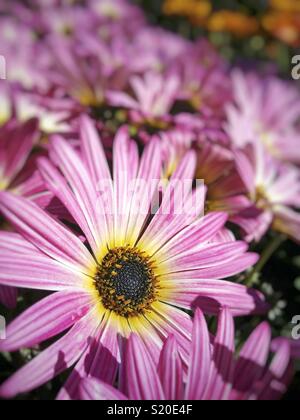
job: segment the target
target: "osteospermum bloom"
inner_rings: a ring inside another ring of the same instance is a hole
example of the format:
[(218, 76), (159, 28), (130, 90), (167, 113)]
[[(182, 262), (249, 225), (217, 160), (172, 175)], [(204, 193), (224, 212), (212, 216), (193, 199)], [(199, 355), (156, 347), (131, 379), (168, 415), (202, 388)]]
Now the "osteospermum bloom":
[[(35, 93), (27, 92), (22, 89), (21, 86), (17, 87), (13, 84), (6, 80), (0, 81), (0, 125), (4, 125), (13, 119), (21, 123), (24, 123), (31, 119), (38, 119), (40, 131), (47, 134), (54, 132), (59, 133), (70, 131), (70, 126), (66, 121), (70, 113), (66, 114), (66, 109), (58, 106), (58, 101), (56, 101), (56, 107), (51, 109), (45, 107), (40, 96)], [(49, 105), (49, 97), (46, 101)]]
[(227, 69), (227, 65), (210, 43), (200, 40), (197, 43), (187, 46), (177, 61), (178, 71), (182, 79), (181, 98), (191, 104), (193, 108), (207, 119), (223, 120), (225, 116), (225, 105), (231, 98), (232, 94), (231, 81)]
[[(235, 316), (265, 310), (265, 304), (260, 294), (241, 285), (219, 280), (242, 271), (257, 262), (257, 256), (248, 252), (245, 243), (235, 241), (227, 242), (214, 240), (226, 221), (226, 214), (218, 213), (202, 218), (203, 198), (194, 203), (197, 190), (187, 189), (178, 201), (185, 202), (187, 211), (176, 215), (174, 209), (175, 196), (170, 192), (172, 180), (178, 188), (182, 180), (194, 179), (195, 161), (193, 152), (187, 153), (162, 194), (160, 210), (153, 214), (149, 213), (162, 171), (160, 143), (155, 140), (149, 144), (140, 159), (136, 143), (130, 140), (126, 129), (122, 128), (115, 139), (112, 176), (96, 131), (88, 118), (81, 121), (81, 153), (76, 152), (69, 143), (59, 137), (53, 138), (51, 156), (57, 167), (47, 159), (41, 159), (40, 168), (47, 185), (65, 205), (84, 234), (79, 236), (52, 218), (34, 203), (7, 193), (1, 193), (0, 209), (26, 240), (36, 247), (30, 258), (20, 256), (16, 252), (1, 250), (0, 265), (0, 283), (10, 285), (56, 292), (30, 308), (7, 328), (7, 340), (0, 343), (0, 350), (11, 351), (38, 344), (72, 327), (66, 334), (5, 382), (0, 388), (1, 397), (11, 397), (30, 390), (48, 381), (69, 367), (78, 364), (58, 397), (67, 398), (75, 396), (79, 379), (88, 375), (113, 383), (121, 360), (122, 340), (134, 332), (143, 340), (154, 360), (158, 360), (164, 337), (172, 333), (177, 338), (183, 359), (187, 362), (187, 350), (192, 328), (191, 317), (179, 308), (190, 309), (195, 305), (210, 313), (217, 313), (221, 305), (229, 306)], [(152, 181), (150, 189), (145, 188), (145, 181)], [(203, 193), (204, 187), (200, 186), (197, 191)], [(134, 185), (131, 193), (128, 185)]]
[(130, 83), (135, 96), (135, 98), (124, 92), (112, 91), (107, 94), (109, 104), (113, 106), (123, 107), (130, 110), (130, 114), (134, 122), (145, 122), (156, 125), (162, 123), (170, 121), (170, 112), (178, 96), (178, 92), (181, 86), (179, 77), (174, 74), (167, 76), (152, 72), (147, 72), (144, 77), (135, 76), (131, 78)]
[(45, 69), (48, 78), (51, 83), (53, 89), (64, 92), (67, 97), (73, 100), (75, 110), (78, 106), (89, 107), (99, 107), (104, 104), (106, 91), (110, 89), (124, 89), (127, 79), (127, 67), (125, 63), (124, 54), (120, 45), (121, 41), (116, 41), (112, 40), (109, 44), (100, 39), (94, 38), (90, 33), (81, 33), (77, 36), (70, 40), (68, 39), (58, 40), (57, 36), (53, 35), (46, 44), (51, 61)]
[(229, 136), (237, 147), (244, 147), (249, 143), (255, 143), (260, 142), (266, 147), (267, 151), (278, 159), (298, 163), (300, 162), (299, 141), (300, 135), (298, 124), (300, 114), (299, 110), (300, 98), (299, 91), (287, 82), (275, 77), (268, 77), (262, 78), (253, 73), (248, 74), (244, 74), (240, 71), (234, 71), (233, 76), (234, 104), (228, 105), (227, 110), (227, 118), (226, 129)]
[(234, 219), (244, 230), (247, 234), (249, 240), (255, 239), (259, 241), (271, 225), (275, 230), (287, 235), (296, 241), (300, 241), (300, 215), (299, 211), (300, 205), (300, 173), (299, 168), (289, 164), (280, 163), (271, 156), (267, 154), (261, 144), (257, 143), (235, 153), (236, 166), (241, 178), (243, 181), (251, 204), (239, 215), (237, 215)]
[[(209, 332), (206, 321), (201, 311), (197, 310), (194, 322), (192, 342), (189, 351), (189, 363), (186, 375), (175, 337), (171, 336), (167, 339), (161, 352), (159, 362), (156, 366), (143, 343), (138, 336), (132, 335), (129, 339), (124, 354), (124, 360), (121, 380), (120, 391), (105, 383), (92, 378), (85, 378), (80, 385), (80, 394), (82, 399), (87, 400), (242, 400), (276, 400), (281, 398), (287, 390), (293, 375), (290, 345), (286, 341), (278, 345), (270, 365), (268, 361), (271, 354), (271, 329), (268, 323), (264, 322), (255, 329), (240, 351), (236, 358), (235, 353), (235, 345), (234, 322), (229, 310), (225, 308), (220, 315), (216, 337), (212, 337)], [(134, 360), (131, 354), (139, 354)]]

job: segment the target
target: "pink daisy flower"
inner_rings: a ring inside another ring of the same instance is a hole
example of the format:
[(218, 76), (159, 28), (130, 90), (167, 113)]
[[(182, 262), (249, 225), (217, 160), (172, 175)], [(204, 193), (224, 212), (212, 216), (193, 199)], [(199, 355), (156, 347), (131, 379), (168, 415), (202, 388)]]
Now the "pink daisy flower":
[[(137, 335), (131, 335), (127, 343), (124, 356), (122, 375), (120, 379), (122, 392), (105, 383), (93, 378), (87, 378), (82, 381), (80, 387), (81, 398), (85, 400), (234, 400), (280, 400), (287, 390), (293, 375), (290, 346), (287, 342), (279, 345), (270, 364), (268, 362), (271, 344), (271, 329), (268, 323), (263, 323), (255, 329), (236, 357), (235, 352), (234, 322), (229, 310), (225, 308), (221, 311), (216, 338), (210, 335), (204, 316), (200, 310), (196, 310), (187, 374), (184, 368), (175, 336), (171, 336), (167, 339), (161, 352), (158, 366), (154, 363), (147, 349)], [(133, 358), (133, 354), (140, 355)]]
[(199, 112), (206, 118), (213, 118), (223, 121), (225, 116), (225, 106), (232, 98), (232, 90), (231, 81), (227, 69), (227, 65), (211, 44), (206, 41), (201, 40), (190, 45), (182, 54), (176, 63), (182, 82), (182, 99), (186, 100), (194, 107), (195, 111)]
[(261, 142), (272, 155), (279, 159), (299, 163), (300, 159), (299, 145), (300, 133), (298, 125), (300, 114), (299, 110), (300, 100), (299, 90), (292, 85), (275, 77), (260, 78), (255, 74), (244, 74), (238, 70), (233, 73), (233, 84), (235, 99), (235, 105), (229, 105), (227, 114), (228, 122), (226, 127), (229, 136), (233, 141), (236, 146), (242, 148), (250, 142), (252, 143)]
[[(23, 347), (34, 346), (69, 329), (67, 333), (0, 386), (1, 397), (10, 397), (34, 389), (75, 364), (75, 369), (60, 394), (61, 399), (74, 397), (80, 378), (90, 375), (110, 383), (114, 382), (121, 361), (122, 341), (119, 337), (128, 338), (133, 331), (142, 338), (154, 361), (158, 361), (164, 338), (171, 334), (176, 337), (183, 360), (188, 363), (187, 351), (193, 325), (190, 317), (184, 310), (199, 306), (207, 313), (216, 314), (222, 306), (228, 306), (235, 316), (265, 311), (267, 307), (261, 294), (244, 286), (218, 279), (236, 275), (257, 262), (257, 254), (247, 253), (247, 245), (241, 241), (217, 242), (215, 238), (226, 222), (226, 215), (218, 212), (202, 218), (204, 187), (186, 189), (180, 200), (185, 206), (185, 212), (178, 214), (174, 209), (175, 195), (171, 193), (172, 183), (178, 187), (182, 181), (193, 180), (195, 168), (195, 156), (191, 151), (186, 154), (162, 194), (160, 209), (153, 215), (149, 213), (162, 173), (161, 149), (158, 141), (151, 141), (140, 158), (136, 143), (130, 140), (125, 127), (119, 131), (114, 142), (113, 172), (112, 176), (96, 131), (90, 120), (86, 117), (81, 120), (81, 152), (76, 152), (69, 143), (59, 137), (53, 138), (51, 155), (54, 163), (45, 158), (40, 161), (41, 172), (49, 189), (63, 202), (84, 234), (84, 238), (75, 234), (32, 202), (5, 192), (0, 193), (0, 209), (27, 242), (36, 248), (29, 258), (0, 246), (0, 284), (56, 292), (30, 308), (8, 327), (6, 340), (0, 343), (1, 351), (13, 351)], [(194, 202), (197, 192), (203, 198)], [(145, 188), (145, 181), (150, 182), (150, 188)]]
[(168, 123), (171, 119), (170, 112), (178, 95), (178, 91), (181, 85), (179, 77), (172, 75), (166, 76), (153, 72), (147, 72), (144, 77), (135, 76), (131, 78), (130, 83), (134, 96), (134, 97), (124, 92), (118, 91), (112, 91), (107, 94), (107, 98), (110, 105), (129, 109), (131, 118), (134, 122), (141, 123), (145, 122), (150, 124), (159, 126), (163, 123)]
[(235, 152), (236, 166), (240, 176), (243, 181), (252, 205), (239, 215), (232, 219), (241, 226), (246, 233), (248, 240), (255, 240), (259, 241), (266, 232), (271, 226), (276, 230), (289, 236), (296, 241), (300, 241), (300, 214), (298, 210), (300, 209), (300, 172), (298, 168), (289, 164), (280, 163), (271, 156), (266, 153), (261, 143), (252, 146), (250, 145), (243, 151)]
[(127, 85), (129, 75), (127, 48), (125, 40), (121, 37), (115, 37), (108, 42), (94, 36), (88, 32), (79, 32), (69, 39), (62, 39), (55, 34), (49, 36), (44, 44), (48, 55), (48, 62), (43, 63), (41, 68), (46, 75), (49, 85), (49, 90), (45, 92), (40, 91), (41, 101), (51, 111), (62, 111), (72, 122), (80, 113), (94, 111), (100, 113), (104, 112), (103, 108), (106, 104), (106, 92), (112, 89), (123, 90)]
[[(31, 119), (37, 119), (39, 128), (44, 134), (70, 132), (70, 124), (68, 124), (67, 119), (70, 114), (70, 105), (67, 113), (65, 103), (63, 108), (56, 103), (52, 108), (46, 107), (41, 97), (35, 93), (24, 91), (21, 86), (16, 86), (5, 79), (4, 81), (0, 81), (0, 126), (6, 124), (13, 119), (21, 123), (24, 123)], [(49, 97), (45, 102), (49, 105)]]
[[(124, 25), (127, 30), (135, 30), (145, 23), (144, 15), (141, 9), (133, 4), (127, 0), (88, 0), (88, 5), (89, 9), (99, 16), (99, 20), (102, 25), (106, 23), (112, 25), (115, 23), (119, 25)], [(129, 20), (133, 25), (128, 25)]]

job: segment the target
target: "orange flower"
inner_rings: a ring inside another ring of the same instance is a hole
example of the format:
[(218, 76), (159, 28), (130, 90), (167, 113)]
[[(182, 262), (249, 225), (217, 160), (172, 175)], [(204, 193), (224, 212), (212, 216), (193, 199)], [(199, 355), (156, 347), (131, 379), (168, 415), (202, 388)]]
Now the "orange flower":
[(296, 0), (270, 0), (270, 6), (275, 9), (280, 11), (289, 12), (300, 12), (300, 2)]
[(270, 12), (264, 16), (262, 20), (262, 24), (265, 30), (271, 33), (271, 34), (287, 44), (296, 47), (300, 47), (300, 13), (296, 13)]
[(203, 22), (210, 14), (212, 10), (212, 6), (209, 0), (165, 0), (163, 8), (164, 13), (168, 15), (178, 15), (185, 16), (196, 23)]
[(211, 17), (208, 24), (208, 30), (216, 32), (230, 32), (238, 36), (248, 36), (257, 33), (259, 29), (259, 24), (256, 18), (247, 15), (242, 13), (226, 10), (221, 10), (221, 11), (214, 13)]

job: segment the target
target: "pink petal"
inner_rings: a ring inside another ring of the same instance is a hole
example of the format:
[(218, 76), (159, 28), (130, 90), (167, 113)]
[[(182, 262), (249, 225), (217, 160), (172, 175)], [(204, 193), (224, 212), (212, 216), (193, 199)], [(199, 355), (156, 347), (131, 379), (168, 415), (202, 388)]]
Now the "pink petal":
[(153, 363), (143, 343), (137, 335), (132, 334), (128, 341), (125, 354), (126, 374), (126, 380), (129, 399), (136, 400), (164, 400), (164, 395), (162, 386), (157, 373), (156, 367)]
[(81, 208), (77, 200), (69, 186), (66, 180), (48, 159), (44, 158), (41, 158), (38, 163), (40, 171), (44, 179), (44, 181), (47, 187), (59, 200), (65, 207), (81, 229), (89, 242), (95, 246), (94, 242), (94, 238), (92, 234), (84, 213)]
[(217, 335), (214, 344), (213, 365), (208, 388), (205, 399), (214, 400), (227, 400), (232, 386), (234, 375), (234, 353), (235, 349), (234, 326), (233, 318), (228, 308), (224, 308), (220, 314)]
[(191, 350), (191, 355), (189, 365), (185, 400), (202, 400), (209, 382), (210, 372), (212, 368), (212, 364), (210, 344), (210, 337), (206, 321), (203, 314), (200, 309), (197, 309), (195, 315), (194, 321), (193, 336)]
[(215, 236), (225, 224), (228, 217), (226, 213), (216, 213), (211, 213), (197, 221), (192, 224), (179, 233), (172, 239), (160, 250), (158, 254), (163, 253), (171, 257), (181, 254), (193, 248), (201, 243), (205, 243)]
[(166, 341), (162, 350), (158, 368), (160, 379), (166, 399), (169, 400), (181, 400), (183, 397), (183, 366), (181, 358), (178, 349), (175, 337), (171, 335)]
[(262, 379), (257, 386), (254, 393), (255, 399), (262, 400), (274, 400), (281, 399), (283, 395), (287, 392), (288, 387), (292, 378), (291, 351), (290, 344), (285, 340), (280, 346), (274, 357), (270, 367), (267, 371)]
[(79, 386), (81, 379), (88, 378), (95, 378), (109, 384), (113, 384), (115, 382), (117, 371), (120, 361), (119, 347), (117, 331), (110, 319), (105, 316), (94, 337), (90, 342), (86, 351), (80, 359), (64, 386), (60, 391), (57, 399), (60, 400), (78, 399)]
[(171, 273), (189, 270), (207, 268), (221, 266), (231, 261), (234, 265), (235, 260), (247, 252), (248, 245), (243, 242), (236, 241), (226, 243), (205, 245), (204, 247), (198, 250), (192, 251), (192, 253), (181, 254), (166, 261), (170, 266), (169, 273)]
[(92, 304), (90, 296), (80, 292), (63, 291), (51, 295), (32, 306), (15, 320), (7, 327), (7, 338), (0, 342), (0, 351), (15, 351), (21, 348), (32, 347), (52, 337), (57, 335), (66, 330), (80, 320), (90, 309)]
[(114, 202), (115, 234), (115, 246), (119, 246), (123, 245), (126, 238), (126, 232), (128, 224), (130, 212), (130, 207), (133, 189), (132, 188), (132, 183), (136, 180), (139, 162), (138, 152), (136, 143), (130, 140), (127, 127), (122, 127), (117, 133), (114, 144), (113, 174), (114, 178)]
[(151, 316), (148, 317), (150, 321), (156, 329), (162, 336), (166, 338), (171, 335), (175, 337), (179, 350), (182, 359), (187, 365), (189, 358), (189, 350), (191, 342), (193, 324), (190, 316), (183, 311), (177, 308), (167, 304), (161, 302), (157, 302), (152, 304), (152, 310)]
[(106, 228), (104, 214), (102, 207), (101, 208), (102, 202), (98, 197), (97, 193), (91, 179), (90, 175), (77, 152), (72, 147), (69, 143), (62, 138), (58, 137), (54, 137), (52, 141), (52, 152), (51, 156), (62, 172), (71, 189), (78, 204), (86, 220), (86, 222), (90, 230), (90, 236), (94, 237), (91, 245), (95, 253), (101, 248), (102, 242), (106, 237)]
[(27, 255), (20, 255), (9, 251), (4, 253), (0, 258), (0, 284), (17, 287), (44, 290), (57, 291), (61, 290), (81, 288), (84, 280), (84, 275), (77, 272), (69, 270), (68, 268), (44, 255), (32, 254), (29, 259)]
[(82, 381), (80, 385), (80, 394), (81, 400), (92, 401), (102, 401), (100, 400), (109, 401), (118, 401), (127, 400), (127, 397), (120, 392), (116, 389), (102, 381), (91, 378)]
[(0, 239), (1, 249), (7, 251), (11, 251), (20, 254), (26, 254), (31, 255), (34, 253), (36, 253), (40, 255), (41, 253), (37, 248), (19, 234), (14, 232), (2, 231), (0, 231)]
[(235, 151), (235, 161), (238, 172), (246, 187), (249, 193), (253, 194), (255, 191), (255, 174), (254, 169), (250, 161), (247, 157), (246, 154), (240, 151)]
[(136, 242), (141, 232), (145, 222), (149, 215), (154, 195), (157, 191), (157, 187), (161, 177), (162, 167), (160, 142), (154, 138), (145, 149), (142, 156), (136, 182), (133, 189), (132, 202), (131, 204), (130, 217), (128, 224), (127, 237), (135, 242)]
[(10, 179), (13, 180), (21, 169), (23, 168), (29, 156), (38, 137), (38, 122), (36, 119), (32, 119), (13, 130), (8, 143), (7, 141), (6, 155), (6, 159), (7, 165), (5, 171), (5, 176)]
[(236, 365), (235, 372), (235, 377), (233, 389), (231, 396), (232, 399), (244, 399), (244, 394), (252, 388), (253, 384), (260, 379), (264, 371), (269, 356), (271, 340), (271, 330), (268, 323), (264, 322), (256, 328), (243, 347), (239, 355), (239, 359)]
[[(187, 188), (188, 186), (192, 187), (193, 178), (191, 175), (195, 168), (195, 155), (189, 152), (182, 161), (176, 172), (172, 177), (165, 190), (160, 208), (153, 218), (150, 224), (147, 228), (140, 242), (141, 246), (149, 244), (153, 248), (159, 248), (184, 228), (194, 221), (203, 209), (203, 201), (205, 188), (202, 186), (195, 191), (191, 192), (191, 188)], [(195, 200), (196, 192), (198, 200)], [(201, 198), (199, 201), (199, 194)]]
[(75, 324), (71, 330), (62, 338), (39, 355), (25, 366), (18, 371), (0, 386), (0, 396), (3, 398), (12, 398), (19, 394), (31, 391), (36, 388), (49, 381), (73, 365), (81, 356), (89, 344), (89, 338), (93, 336), (96, 327), (94, 317), (96, 315), (92, 312)]
[(35, 204), (30, 201), (6, 192), (0, 192), (0, 210), (22, 235), (25, 238), (35, 245), (39, 249), (47, 254), (54, 259), (74, 268), (75, 266), (79, 271), (86, 272), (86, 267), (90, 267), (92, 260), (91, 255), (81, 241), (74, 235), (60, 224), (50, 217), (47, 213), (42, 210)]
[[(169, 298), (164, 300), (169, 303), (190, 310), (196, 307), (201, 308), (204, 313), (214, 315), (218, 314), (221, 307), (227, 306), (231, 311), (234, 316), (248, 315), (254, 313), (265, 313), (269, 307), (266, 303), (262, 294), (254, 289), (250, 289), (242, 285), (237, 284), (220, 280), (200, 280), (195, 279), (191, 276), (183, 280), (171, 276), (169, 280)], [(166, 281), (164, 281), (164, 287), (168, 287)]]
[(107, 180), (111, 179), (111, 175), (108, 163), (106, 158), (104, 149), (93, 121), (86, 115), (81, 117), (80, 124), (80, 132), (81, 136), (82, 152), (92, 178), (92, 179), (96, 188), (101, 180)]

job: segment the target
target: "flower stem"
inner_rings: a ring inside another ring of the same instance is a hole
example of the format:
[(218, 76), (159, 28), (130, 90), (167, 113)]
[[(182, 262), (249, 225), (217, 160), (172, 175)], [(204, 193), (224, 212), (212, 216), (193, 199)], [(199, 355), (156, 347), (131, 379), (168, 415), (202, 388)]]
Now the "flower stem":
[(275, 237), (268, 245), (263, 252), (259, 261), (246, 279), (245, 284), (250, 287), (254, 285), (256, 278), (257, 275), (260, 274), (263, 269), (273, 255), (287, 239), (287, 235), (281, 234)]

